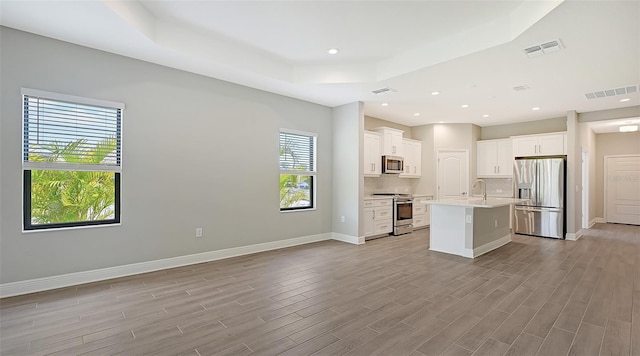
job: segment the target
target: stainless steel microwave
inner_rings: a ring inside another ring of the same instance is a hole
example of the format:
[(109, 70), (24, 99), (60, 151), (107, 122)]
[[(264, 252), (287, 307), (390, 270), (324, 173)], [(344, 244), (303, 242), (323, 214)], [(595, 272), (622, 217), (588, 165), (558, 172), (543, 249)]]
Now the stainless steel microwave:
[(395, 156), (390, 156), (386, 155), (382, 157), (382, 173), (387, 174), (398, 174), (403, 173), (404, 169), (404, 162), (403, 157)]

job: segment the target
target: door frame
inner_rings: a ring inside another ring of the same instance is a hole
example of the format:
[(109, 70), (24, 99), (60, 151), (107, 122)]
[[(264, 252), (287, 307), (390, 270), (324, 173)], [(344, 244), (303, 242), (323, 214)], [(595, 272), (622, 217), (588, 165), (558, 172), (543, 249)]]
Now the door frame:
[(603, 199), (604, 223), (607, 223), (608, 219), (607, 204), (608, 206), (608, 188), (607, 190), (608, 184), (608, 164), (610, 158), (636, 157), (640, 157), (640, 154), (625, 154), (621, 155), (604, 155), (603, 186)]
[(589, 190), (589, 152), (583, 149), (582, 152), (582, 201), (582, 228), (587, 229), (589, 228)]
[(467, 188), (466, 186), (467, 193), (467, 197), (471, 196), (470, 195), (470, 187), (471, 177), (469, 157), (469, 150), (465, 149), (437, 149), (436, 152), (436, 198), (439, 199), (440, 197), (440, 179), (439, 175), (440, 171), (440, 154), (448, 152), (457, 152), (464, 153), (466, 161), (467, 178)]

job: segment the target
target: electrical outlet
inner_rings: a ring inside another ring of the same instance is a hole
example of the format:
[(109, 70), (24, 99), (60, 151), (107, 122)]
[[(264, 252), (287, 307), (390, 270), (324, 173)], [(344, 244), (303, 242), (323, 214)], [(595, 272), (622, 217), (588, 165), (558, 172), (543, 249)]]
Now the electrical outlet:
[(466, 223), (472, 223), (472, 216), (470, 215), (466, 215), (466, 218), (465, 216)]
[(340, 220), (342, 224), (343, 223), (345, 222), (345, 216), (341, 216)]
[(203, 235), (203, 228), (196, 228), (196, 238), (201, 238)]

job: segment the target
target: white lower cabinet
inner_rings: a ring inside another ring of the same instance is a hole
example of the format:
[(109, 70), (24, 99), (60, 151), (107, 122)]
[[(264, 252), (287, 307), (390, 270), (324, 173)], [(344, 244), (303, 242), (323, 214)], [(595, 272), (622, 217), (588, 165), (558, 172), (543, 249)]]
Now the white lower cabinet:
[(364, 202), (364, 234), (365, 238), (390, 233), (393, 231), (393, 203), (392, 199), (366, 199)]
[(433, 199), (433, 196), (415, 196), (413, 203), (413, 225), (414, 229), (417, 229), (429, 226), (430, 224), (430, 217), (429, 206), (428, 201)]

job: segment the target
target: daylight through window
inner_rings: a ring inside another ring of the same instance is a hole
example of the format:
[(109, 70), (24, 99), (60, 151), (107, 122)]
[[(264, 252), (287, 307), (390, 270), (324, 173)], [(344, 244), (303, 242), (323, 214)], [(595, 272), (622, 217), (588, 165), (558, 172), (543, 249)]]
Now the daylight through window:
[(315, 208), (316, 166), (316, 143), (317, 135), (312, 133), (307, 133), (289, 130), (281, 130), (279, 139), (280, 171), (280, 210), (283, 211), (309, 209)]
[(23, 108), (23, 230), (29, 230), (120, 223), (120, 195), (122, 111), (124, 104), (22, 88)]

